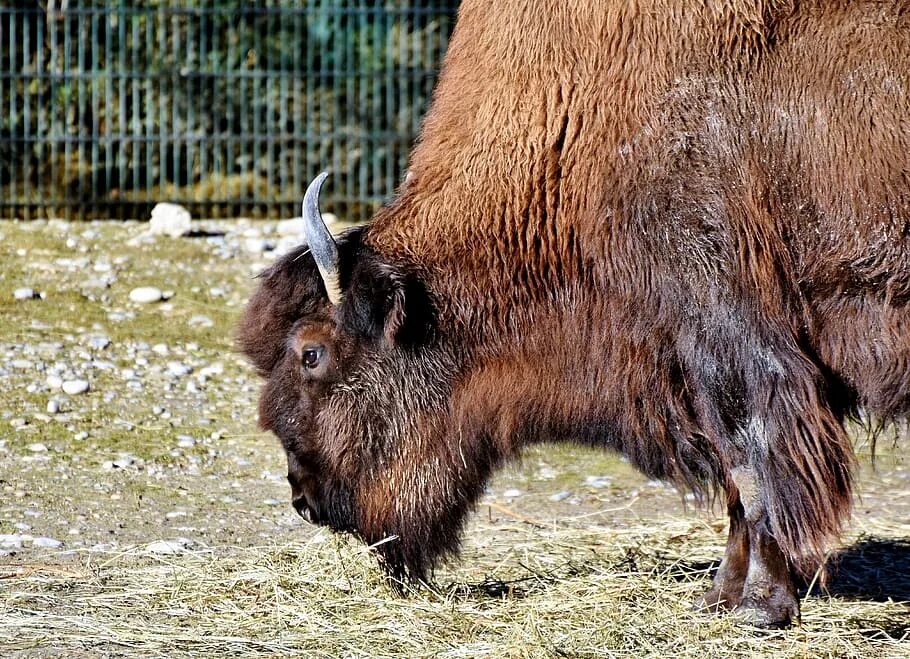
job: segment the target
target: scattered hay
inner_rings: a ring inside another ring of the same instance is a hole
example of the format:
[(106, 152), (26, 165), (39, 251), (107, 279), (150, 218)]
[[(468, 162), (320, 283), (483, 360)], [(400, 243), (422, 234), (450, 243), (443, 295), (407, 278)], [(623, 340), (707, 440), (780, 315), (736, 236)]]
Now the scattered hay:
[(830, 594), (813, 594), (804, 599), (802, 626), (783, 631), (761, 631), (739, 626), (734, 617), (692, 613), (690, 603), (708, 584), (725, 539), (715, 525), (681, 520), (666, 524), (623, 528), (550, 526), (543, 529), (520, 523), (475, 524), (469, 532), (463, 559), (436, 574), (434, 586), (395, 595), (362, 545), (321, 531), (305, 544), (249, 549), (228, 548), (161, 557), (136, 549), (111, 554), (83, 552), (67, 567), (30, 564), (4, 570), (0, 588), (0, 647), (27, 654), (97, 656), (136, 655), (165, 657), (239, 655), (509, 657), (561, 656), (646, 657), (782, 656), (879, 657), (910, 656), (910, 607), (889, 594), (906, 595), (910, 584), (908, 528), (878, 524), (843, 552), (828, 587)]

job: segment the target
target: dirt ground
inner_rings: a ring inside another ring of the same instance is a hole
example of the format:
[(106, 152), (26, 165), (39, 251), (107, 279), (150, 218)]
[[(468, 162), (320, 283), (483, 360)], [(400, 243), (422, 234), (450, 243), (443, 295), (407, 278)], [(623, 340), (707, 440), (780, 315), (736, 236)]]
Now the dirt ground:
[[(259, 382), (233, 346), (233, 329), (259, 269), (298, 239), (273, 223), (205, 222), (192, 238), (151, 237), (141, 224), (70, 224), (52, 221), (26, 224), (0, 223), (0, 475), (0, 647), (26, 656), (172, 654), (166, 645), (55, 644), (29, 624), (39, 612), (74, 603), (53, 581), (63, 573), (105, 563), (105, 557), (141, 554), (144, 560), (177, 560), (186, 554), (240, 555), (248, 549), (306, 544), (325, 535), (300, 519), (289, 507), (284, 457), (275, 439), (254, 427)], [(465, 560), (516, 561), (514, 549), (498, 554), (493, 530), (520, 529), (532, 539), (547, 529), (605, 530), (620, 534), (629, 529), (703, 528), (711, 537), (698, 547), (707, 559), (699, 588), (707, 588), (710, 568), (722, 554), (723, 518), (699, 509), (674, 489), (643, 478), (616, 456), (564, 445), (536, 448), (495, 478), (471, 522)], [(858, 443), (862, 466), (856, 512), (829, 595), (867, 602), (887, 602), (889, 614), (909, 622), (882, 630), (888, 646), (868, 646), (869, 656), (910, 656), (910, 607), (893, 602), (910, 601), (910, 455), (907, 439), (896, 449), (887, 436), (880, 439), (874, 468), (867, 443)], [(139, 287), (157, 287), (161, 298), (150, 303), (130, 300)], [(307, 645), (265, 646), (265, 654), (299, 654)], [(257, 645), (218, 646), (258, 655)], [(592, 646), (593, 656), (620, 656), (606, 647)], [(544, 656), (546, 645), (515, 656)], [(863, 639), (861, 616), (849, 632)], [(881, 581), (867, 568), (870, 561), (881, 566)], [(864, 640), (843, 652), (862, 652)]]

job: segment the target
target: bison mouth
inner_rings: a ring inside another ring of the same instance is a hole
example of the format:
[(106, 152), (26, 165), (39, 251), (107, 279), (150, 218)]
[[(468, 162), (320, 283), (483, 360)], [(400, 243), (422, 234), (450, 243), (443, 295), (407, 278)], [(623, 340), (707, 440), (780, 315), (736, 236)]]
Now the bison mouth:
[(319, 486), (312, 482), (295, 479), (292, 483), (292, 491), (291, 502), (293, 507), (302, 518), (311, 524), (328, 527), (335, 531), (356, 533), (353, 497), (348, 489), (335, 486)]
[(312, 524), (320, 525), (323, 523), (321, 520), (318, 509), (304, 496), (300, 496), (298, 497), (292, 498), (292, 505), (297, 512), (303, 519)]

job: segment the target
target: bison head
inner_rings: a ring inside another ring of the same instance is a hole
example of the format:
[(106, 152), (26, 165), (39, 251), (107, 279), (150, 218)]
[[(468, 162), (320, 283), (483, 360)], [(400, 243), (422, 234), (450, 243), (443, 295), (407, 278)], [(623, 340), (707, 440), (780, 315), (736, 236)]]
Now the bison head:
[(383, 564), (395, 578), (424, 579), (438, 558), (457, 550), (459, 533), (467, 512), (480, 493), (495, 461), (488, 443), (458, 430), (453, 422), (451, 395), (464, 360), (451, 343), (442, 339), (432, 298), (419, 276), (400, 264), (389, 263), (363, 242), (363, 229), (355, 229), (334, 240), (322, 223), (317, 204), (322, 176), (311, 185), (304, 200), (308, 245), (289, 253), (262, 274), (260, 284), (249, 303), (239, 331), (239, 344), (265, 381), (258, 412), (261, 426), (279, 437), (286, 452), (293, 505), (308, 521), (355, 534), (375, 548)]

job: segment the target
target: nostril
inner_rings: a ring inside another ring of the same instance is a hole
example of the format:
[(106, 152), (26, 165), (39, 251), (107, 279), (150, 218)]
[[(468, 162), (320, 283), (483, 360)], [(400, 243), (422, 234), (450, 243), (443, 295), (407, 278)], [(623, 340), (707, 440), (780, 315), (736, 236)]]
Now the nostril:
[(288, 452), (288, 473), (287, 478), (291, 488), (291, 503), (300, 516), (311, 523), (318, 524), (320, 516), (316, 502), (319, 501), (318, 492), (318, 484), (308, 464), (302, 460), (296, 455)]
[(308, 502), (304, 496), (300, 496), (292, 499), (292, 504), (293, 506), (300, 516), (308, 522), (314, 524), (318, 523), (318, 517), (314, 507)]

